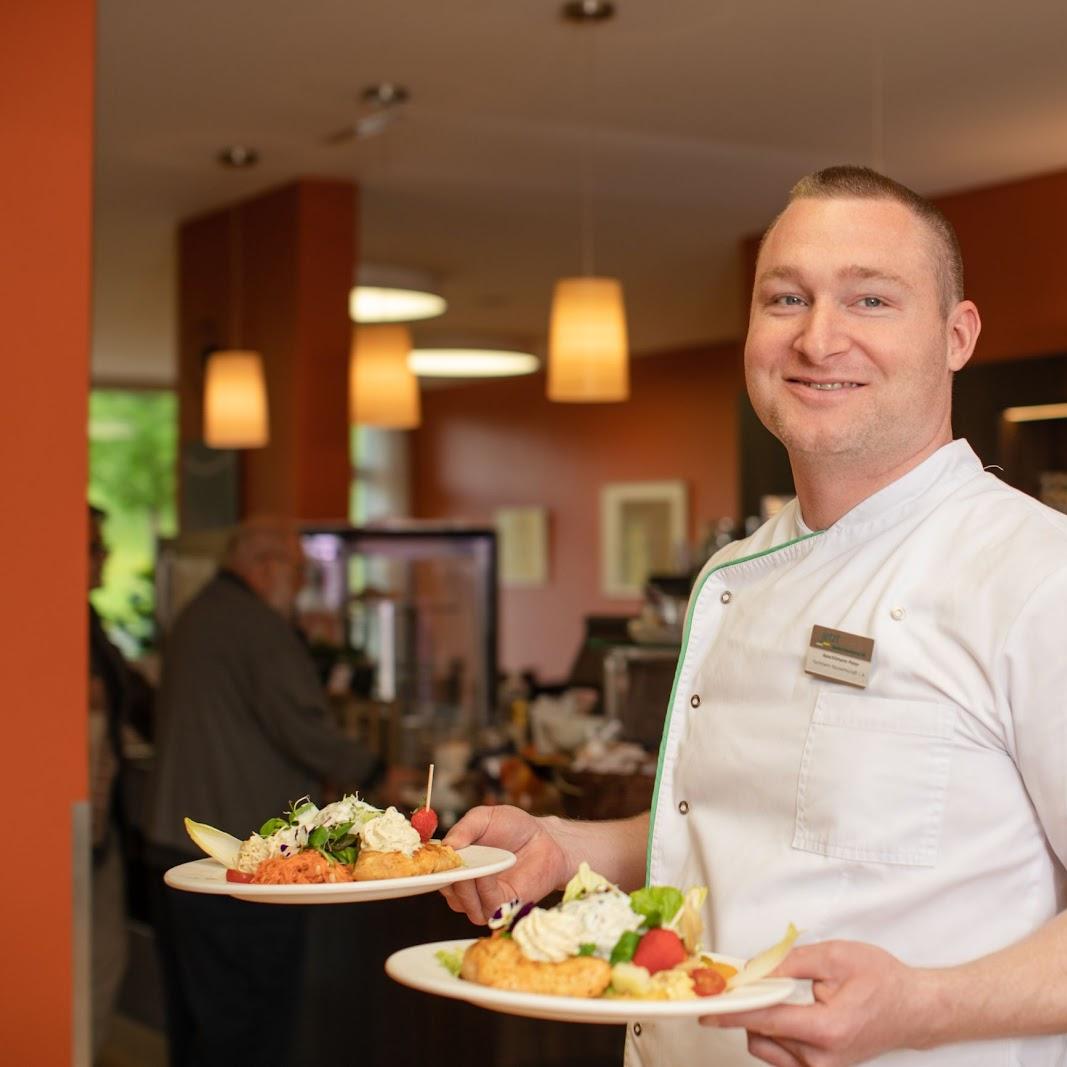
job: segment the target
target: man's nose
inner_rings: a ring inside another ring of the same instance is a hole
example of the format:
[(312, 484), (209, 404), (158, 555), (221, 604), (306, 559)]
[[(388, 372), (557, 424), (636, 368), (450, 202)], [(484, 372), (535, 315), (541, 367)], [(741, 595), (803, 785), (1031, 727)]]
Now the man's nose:
[(815, 302), (804, 317), (802, 326), (794, 342), (794, 348), (813, 361), (818, 362), (846, 351), (850, 344), (841, 311), (831, 303), (823, 302)]

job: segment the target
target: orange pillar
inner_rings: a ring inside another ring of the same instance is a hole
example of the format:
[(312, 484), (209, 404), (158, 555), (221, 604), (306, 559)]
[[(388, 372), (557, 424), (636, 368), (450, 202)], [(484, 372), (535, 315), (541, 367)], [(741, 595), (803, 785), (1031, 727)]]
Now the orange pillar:
[(208, 346), (254, 348), (264, 356), (270, 418), (270, 445), (241, 453), (239, 514), (273, 513), (304, 519), (344, 519), (348, 511), (349, 467), (347, 405), (347, 369), (350, 328), (346, 305), (355, 263), (356, 189), (350, 182), (302, 180), (182, 224), (179, 235), (179, 354), (180, 435), (182, 442), (201, 440), (203, 353)]
[(72, 1060), (72, 807), (86, 798), (87, 644), (87, 392), (89, 368), (92, 109), (95, 8), (94, 0), (40, 0), (36, 3), (4, 4), (0, 16), (0, 66), (8, 89), (0, 95), (0, 135), (5, 162), (0, 171), (0, 316), (4, 326), (0, 404), (0, 484), (3, 496), (0, 547), (4, 610), (0, 617), (0, 676), (3, 680), (4, 797), (8, 816), (32, 813), (33, 842), (42, 864), (34, 876), (0, 878), (3, 945), (0, 967), (0, 1061), (56, 1067)]

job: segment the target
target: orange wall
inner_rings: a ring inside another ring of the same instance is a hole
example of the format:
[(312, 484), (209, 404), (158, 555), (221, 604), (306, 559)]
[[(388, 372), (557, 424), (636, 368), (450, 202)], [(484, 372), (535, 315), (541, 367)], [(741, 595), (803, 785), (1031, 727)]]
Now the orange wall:
[(0, 66), (10, 90), (0, 95), (0, 126), (5, 164), (0, 169), (0, 320), (4, 325), (3, 357), (4, 388), (0, 392), (0, 483), (3, 487), (3, 519), (0, 530), (4, 610), (0, 617), (0, 675), (3, 679), (4, 796), (8, 814), (23, 808), (32, 810), (46, 866), (33, 877), (0, 879), (0, 914), (4, 930), (0, 980), (0, 1058), (4, 1063), (54, 1067), (71, 1062), (72, 804), (86, 797), (87, 395), (89, 335), (92, 101), (95, 6), (91, 0), (41, 0), (3, 5), (0, 21)]
[(413, 496), (417, 516), (491, 520), (497, 507), (531, 505), (549, 509), (550, 579), (544, 588), (501, 590), (501, 665), (506, 669), (533, 667), (547, 680), (563, 679), (579, 645), (584, 614), (632, 614), (636, 602), (604, 599), (599, 592), (599, 489), (609, 481), (684, 479), (689, 489), (690, 540), (694, 539), (708, 521), (738, 512), (736, 405), (743, 381), (735, 345), (692, 350), (633, 361), (631, 400), (622, 404), (555, 404), (546, 400), (544, 375), (423, 392), (423, 425), (413, 433)]

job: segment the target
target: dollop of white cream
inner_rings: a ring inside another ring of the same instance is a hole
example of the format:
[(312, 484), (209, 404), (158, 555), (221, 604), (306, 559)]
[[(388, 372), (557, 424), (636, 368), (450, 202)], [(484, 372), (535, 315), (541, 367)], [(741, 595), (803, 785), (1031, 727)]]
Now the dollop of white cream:
[(526, 957), (537, 962), (560, 962), (577, 954), (582, 941), (583, 924), (579, 917), (560, 909), (544, 909), (535, 907), (512, 928), (512, 935)]
[(613, 948), (623, 933), (637, 930), (644, 918), (631, 909), (629, 895), (614, 889), (604, 891), (594, 892), (580, 899), (563, 904), (559, 909), (562, 913), (574, 916), (580, 924), (580, 944), (595, 944), (594, 955), (604, 959), (610, 959)]
[(421, 839), (417, 830), (413, 828), (407, 818), (394, 807), (389, 807), (382, 815), (367, 822), (359, 831), (365, 848), (373, 851), (392, 852), (400, 852), (410, 857), (421, 845)]

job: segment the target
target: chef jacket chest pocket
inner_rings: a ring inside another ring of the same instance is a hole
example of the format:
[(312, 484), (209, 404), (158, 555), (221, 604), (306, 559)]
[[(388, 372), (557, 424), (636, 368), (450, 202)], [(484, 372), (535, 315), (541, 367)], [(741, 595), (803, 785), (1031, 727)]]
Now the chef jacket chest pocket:
[(951, 705), (846, 694), (826, 690), (819, 695), (807, 733), (800, 766), (793, 847), (831, 857), (863, 862), (932, 866), (936, 863), (948, 786), (957, 709)]

